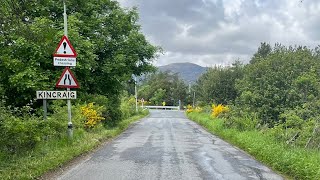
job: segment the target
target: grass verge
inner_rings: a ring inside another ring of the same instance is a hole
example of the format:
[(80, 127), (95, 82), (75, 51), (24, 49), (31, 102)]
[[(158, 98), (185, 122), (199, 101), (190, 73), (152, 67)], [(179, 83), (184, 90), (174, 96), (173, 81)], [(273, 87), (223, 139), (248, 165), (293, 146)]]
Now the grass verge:
[(74, 158), (92, 150), (105, 141), (116, 136), (120, 134), (125, 130), (134, 122), (135, 122), (149, 114), (144, 112), (144, 114), (131, 117), (131, 118), (121, 121), (118, 126), (111, 129), (100, 128), (100, 129), (93, 132), (87, 132), (83, 130), (75, 130), (74, 133), (73, 139), (71, 142), (67, 137), (63, 137), (60, 139), (54, 139), (40, 144), (32, 151), (24, 154), (14, 155), (0, 154), (0, 179), (34, 179), (49, 171), (54, 169), (71, 160)]
[(319, 151), (300, 148), (292, 147), (285, 144), (286, 143), (277, 142), (276, 139), (267, 134), (257, 131), (240, 131), (236, 129), (228, 128), (224, 127), (222, 119), (210, 119), (210, 115), (203, 113), (196, 113), (188, 113), (187, 116), (192, 120), (204, 127), (209, 131), (219, 136), (223, 139), (231, 143), (244, 150), (253, 156), (258, 160), (269, 166), (275, 170), (291, 178), (296, 179), (306, 179), (315, 180), (320, 178), (320, 153)]

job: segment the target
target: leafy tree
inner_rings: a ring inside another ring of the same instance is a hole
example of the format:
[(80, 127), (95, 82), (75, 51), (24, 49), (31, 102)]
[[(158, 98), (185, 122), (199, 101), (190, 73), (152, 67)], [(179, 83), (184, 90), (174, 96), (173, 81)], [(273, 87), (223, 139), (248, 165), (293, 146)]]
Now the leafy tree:
[(158, 89), (157, 89), (153, 96), (150, 98), (150, 102), (154, 104), (155, 105), (161, 105), (161, 101), (162, 103), (165, 98), (166, 94), (166, 90), (164, 89), (160, 89), (162, 88)]
[(263, 59), (268, 56), (271, 52), (272, 51), (272, 47), (268, 44), (265, 42), (263, 42), (258, 49), (259, 50), (255, 53), (250, 61), (250, 64), (253, 64)]
[[(78, 53), (77, 62), (77, 66), (73, 69), (81, 86), (79, 95), (88, 93), (95, 94), (100, 94), (108, 96), (117, 109), (119, 105), (119, 95), (123, 88), (123, 83), (131, 79), (131, 74), (140, 75), (153, 69), (152, 60), (155, 58), (159, 48), (154, 46), (147, 42), (144, 36), (140, 31), (140, 27), (137, 23), (138, 19), (138, 15), (136, 9), (125, 10), (119, 7), (118, 2), (110, 0), (67, 0), (68, 26), (68, 37)], [(46, 0), (31, 0), (27, 1), (13, 0), (4, 0), (0, 9), (0, 82), (4, 96), (7, 105), (20, 106), (24, 105), (34, 98), (36, 90), (52, 90), (62, 71), (62, 67), (54, 67), (52, 64), (52, 55), (59, 41), (63, 34), (63, 10), (62, 1)]]
[(237, 98), (239, 106), (252, 112), (257, 112), (263, 123), (273, 124), (279, 120), (279, 115), (287, 109), (292, 109), (315, 97), (318, 98), (319, 86), (317, 80), (320, 74), (315, 70), (319, 68), (320, 64), (313, 51), (305, 47), (291, 47), (287, 48), (280, 45), (276, 45), (270, 54), (263, 59), (253, 64), (250, 64), (245, 67), (245, 71), (243, 79), (239, 80), (236, 85), (237, 90), (240, 92), (240, 96)]
[(198, 96), (197, 95), (197, 100), (209, 103), (227, 104), (234, 101), (239, 94), (235, 88), (235, 84), (236, 80), (241, 79), (243, 75), (243, 66), (238, 60), (230, 67), (217, 67), (209, 68), (206, 73), (203, 74), (198, 80), (195, 86), (196, 91)]
[(142, 84), (139, 88), (139, 97), (141, 97), (145, 99), (146, 100), (150, 100), (157, 104), (161, 104), (161, 102), (165, 101), (167, 105), (178, 105), (179, 101), (184, 102), (186, 98), (187, 94), (186, 95), (187, 87), (187, 86), (182, 79), (180, 79), (178, 75), (170, 72), (160, 72), (162, 71), (151, 74), (149, 74), (146, 78), (142, 83)]

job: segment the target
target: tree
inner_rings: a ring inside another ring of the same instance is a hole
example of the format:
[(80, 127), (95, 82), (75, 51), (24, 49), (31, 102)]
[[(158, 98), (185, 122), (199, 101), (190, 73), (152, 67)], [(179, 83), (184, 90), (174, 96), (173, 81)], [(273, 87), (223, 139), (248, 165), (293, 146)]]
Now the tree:
[(265, 42), (264, 42), (260, 44), (260, 47), (259, 47), (257, 52), (255, 53), (250, 61), (250, 64), (253, 64), (263, 59), (269, 55), (271, 53), (272, 49), (270, 45)]
[[(88, 93), (105, 95), (115, 101), (115, 106), (119, 100), (119, 95), (123, 88), (123, 83), (131, 79), (131, 74), (140, 75), (153, 69), (152, 60), (155, 58), (159, 48), (154, 46), (147, 42), (144, 36), (140, 31), (140, 27), (137, 23), (138, 19), (138, 15), (136, 9), (125, 10), (119, 7), (118, 2), (110, 0), (67, 0), (68, 26), (68, 37), (78, 54), (77, 65), (73, 70), (81, 86), (79, 95)], [(63, 10), (62, 1), (46, 0), (34, 0), (26, 1), (10, 0), (5, 0), (0, 9), (0, 82), (7, 105), (20, 106), (24, 105), (34, 98), (36, 90), (52, 90), (58, 77), (62, 71), (62, 67), (54, 67), (52, 64), (52, 55), (56, 46), (63, 34)]]
[(201, 76), (196, 83), (195, 88), (198, 95), (197, 100), (208, 103), (215, 103), (220, 104), (220, 103), (224, 104), (233, 103), (238, 95), (238, 93), (235, 87), (236, 80), (241, 79), (243, 75), (243, 66), (238, 60), (229, 67), (217, 67), (209, 68), (206, 73)]
[(320, 73), (315, 70), (320, 68), (319, 60), (312, 50), (305, 47), (289, 47), (287, 48), (278, 44), (274, 48), (271, 53), (256, 63), (247, 65), (245, 69), (244, 77), (236, 83), (236, 88), (240, 94), (237, 100), (239, 106), (252, 112), (256, 112), (263, 123), (266, 123), (272, 126), (274, 123), (279, 121), (279, 115), (288, 109), (292, 109), (298, 106), (300, 106), (308, 100), (315, 98), (318, 98), (319, 86), (317, 81), (320, 77)]
[(181, 80), (177, 74), (174, 74), (170, 72), (164, 72), (158, 71), (158, 72), (151, 74), (148, 75), (139, 88), (139, 96), (145, 99), (146, 100), (150, 100), (154, 102), (156, 104), (161, 104), (161, 102), (165, 101), (167, 105), (178, 105), (180, 99), (182, 103), (183, 102), (184, 102), (186, 98), (187, 85)]

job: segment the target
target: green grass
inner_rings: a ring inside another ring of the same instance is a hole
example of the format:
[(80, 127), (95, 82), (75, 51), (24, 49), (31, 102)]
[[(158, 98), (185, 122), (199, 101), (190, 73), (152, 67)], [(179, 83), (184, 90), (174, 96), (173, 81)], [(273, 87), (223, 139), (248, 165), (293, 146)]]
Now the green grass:
[(98, 146), (105, 141), (116, 136), (120, 134), (129, 127), (129, 125), (147, 115), (147, 113), (132, 117), (128, 119), (124, 120), (117, 126), (111, 129), (106, 129), (101, 127), (100, 129), (92, 132), (87, 132), (80, 129), (74, 130), (73, 140), (71, 141), (66, 137), (59, 139), (55, 139), (45, 142), (40, 143), (33, 151), (23, 154), (15, 155), (11, 155), (0, 153), (0, 179), (34, 179), (42, 175), (50, 170), (52, 170), (60, 166), (76, 157), (81, 155), (92, 150)]
[(216, 119), (212, 120), (208, 114), (202, 113), (189, 113), (187, 116), (192, 120), (204, 127), (209, 131), (219, 136), (223, 139), (240, 148), (244, 150), (253, 156), (258, 160), (269, 166), (273, 169), (291, 178), (296, 179), (306, 179), (315, 180), (320, 179), (320, 151), (292, 147), (280, 142), (277, 142), (274, 138), (267, 134), (257, 131), (241, 131), (234, 129), (224, 128), (222, 119)]

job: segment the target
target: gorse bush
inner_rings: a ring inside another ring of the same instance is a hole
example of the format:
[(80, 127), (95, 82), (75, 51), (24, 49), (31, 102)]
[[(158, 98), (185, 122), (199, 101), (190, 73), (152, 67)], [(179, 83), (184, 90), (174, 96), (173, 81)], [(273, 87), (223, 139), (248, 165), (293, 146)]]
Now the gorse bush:
[(198, 112), (199, 113), (203, 111), (203, 108), (202, 108), (198, 106), (194, 109), (194, 112)]
[(191, 105), (187, 105), (187, 108), (186, 113), (197, 112), (199, 113), (203, 111), (203, 108), (202, 108), (198, 106), (197, 105), (194, 109)]
[(186, 112), (189, 113), (193, 112), (193, 107), (189, 104), (188, 106), (187, 104), (187, 108)]
[(211, 117), (214, 118), (215, 118), (224, 113), (229, 112), (229, 108), (228, 107), (221, 104), (218, 105), (212, 104), (212, 110)]
[(87, 129), (90, 129), (96, 127), (100, 121), (104, 120), (104, 119), (101, 114), (101, 109), (103, 109), (103, 107), (98, 107), (93, 105), (95, 104), (91, 103), (90, 103), (86, 105), (81, 107), (82, 116), (83, 114), (85, 117), (84, 127)]

